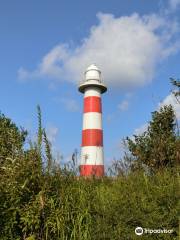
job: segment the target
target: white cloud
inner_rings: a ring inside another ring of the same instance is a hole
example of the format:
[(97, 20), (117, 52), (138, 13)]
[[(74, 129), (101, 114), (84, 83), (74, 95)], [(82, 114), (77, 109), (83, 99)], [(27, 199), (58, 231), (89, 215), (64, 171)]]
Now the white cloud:
[(146, 123), (140, 126), (140, 127), (135, 129), (134, 132), (133, 136), (134, 135), (140, 135), (144, 133), (148, 128), (148, 123)]
[(180, 105), (173, 94), (169, 94), (160, 104), (159, 102), (159, 109), (161, 106), (168, 105), (172, 105), (173, 108), (175, 112), (176, 116), (177, 119), (180, 120)]
[[(33, 75), (32, 77), (33, 73), (29, 72), (23, 68), (21, 66), (18, 71), (18, 79), (23, 82), (23, 81), (27, 81), (26, 80), (33, 77)], [(37, 76), (36, 74), (35, 76)]]
[(52, 91), (58, 90), (57, 89), (57, 83), (53, 82), (50, 82), (48, 86), (48, 89)]
[(105, 81), (109, 86), (124, 87), (128, 87), (128, 88), (141, 86), (153, 79), (157, 65), (169, 56), (179, 50), (180, 46), (179, 42), (172, 43), (172, 39), (178, 30), (177, 23), (168, 19), (168, 17), (162, 17), (155, 14), (140, 16), (136, 13), (129, 16), (124, 16), (116, 18), (111, 14), (98, 13), (97, 17), (99, 21), (98, 25), (92, 26), (88, 37), (82, 40), (81, 45), (73, 49), (68, 46), (68, 44), (61, 44), (55, 47), (48, 53), (44, 56), (40, 64), (35, 71), (29, 72), (23, 68), (19, 68), (19, 78), (24, 79), (38, 77), (48, 77), (54, 79), (69, 81), (76, 83), (82, 79), (84, 70), (87, 66), (94, 62), (101, 68)]
[[(175, 112), (177, 120), (180, 120), (180, 105), (176, 99), (173, 94), (169, 94), (169, 95), (165, 97), (163, 101), (158, 104), (157, 110), (161, 109), (159, 108), (165, 105), (172, 105), (173, 108)], [(133, 135), (140, 135), (147, 130), (148, 126), (148, 123), (146, 123), (140, 126), (140, 127), (135, 129)], [(132, 138), (133, 140), (133, 137)]]
[(50, 125), (52, 126), (48, 126), (46, 131), (48, 132), (46, 133), (47, 135), (48, 140), (52, 143), (55, 143), (56, 141), (57, 136), (59, 131), (57, 127)]
[(80, 109), (79, 108), (77, 101), (73, 100), (75, 99), (67, 98), (62, 98), (58, 100), (60, 101), (59, 102), (63, 104), (68, 111), (72, 112), (76, 112)]
[(115, 115), (116, 114), (110, 113), (108, 115), (107, 113), (106, 119), (109, 124), (113, 119), (114, 119)]
[(180, 0), (169, 0), (169, 5), (171, 10), (176, 10), (177, 8), (177, 6), (178, 8), (180, 4)]
[(128, 109), (129, 105), (129, 104), (128, 100), (124, 100), (118, 105), (118, 109), (122, 111), (126, 111)]

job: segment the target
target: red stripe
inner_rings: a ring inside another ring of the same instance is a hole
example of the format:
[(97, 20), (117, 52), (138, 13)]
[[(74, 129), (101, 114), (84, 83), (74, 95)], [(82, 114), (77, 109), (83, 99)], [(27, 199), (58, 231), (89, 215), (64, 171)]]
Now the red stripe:
[(83, 176), (96, 176), (100, 177), (104, 175), (104, 165), (80, 165), (80, 175)]
[(84, 100), (84, 113), (89, 112), (96, 112), (101, 113), (102, 111), (101, 102), (101, 98), (96, 96), (88, 96), (90, 97), (85, 97)]
[(103, 146), (103, 131), (100, 129), (86, 129), (82, 131), (82, 146)]

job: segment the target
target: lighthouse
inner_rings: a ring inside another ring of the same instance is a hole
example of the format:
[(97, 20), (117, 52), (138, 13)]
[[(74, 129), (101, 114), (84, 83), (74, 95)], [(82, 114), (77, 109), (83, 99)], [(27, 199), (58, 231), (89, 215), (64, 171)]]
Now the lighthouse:
[(101, 76), (101, 72), (95, 64), (91, 64), (86, 70), (84, 76), (84, 80), (79, 86), (79, 91), (84, 94), (83, 122), (82, 133), (81, 153), (80, 172), (80, 176), (93, 176), (100, 177), (104, 175), (104, 164), (103, 141), (102, 117), (102, 109), (101, 94), (107, 91), (107, 87), (102, 83)]

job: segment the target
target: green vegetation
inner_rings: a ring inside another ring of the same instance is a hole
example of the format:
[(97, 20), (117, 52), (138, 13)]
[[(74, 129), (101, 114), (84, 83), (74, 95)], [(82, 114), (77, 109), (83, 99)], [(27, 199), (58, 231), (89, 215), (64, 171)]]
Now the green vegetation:
[[(72, 163), (68, 166), (59, 166), (51, 154), (51, 147), (41, 121), (41, 111), (38, 105), (38, 128), (37, 141), (30, 144), (29, 149), (24, 150), (23, 145), (27, 136), (27, 132), (17, 127), (12, 121), (1, 114), (0, 119), (0, 240), (37, 240), (41, 239), (46, 240), (102, 240), (161, 239), (178, 239), (178, 234), (179, 188), (178, 183), (179, 179), (180, 141), (173, 110), (171, 106), (166, 106), (152, 113), (152, 119), (146, 132), (139, 136), (134, 136), (134, 140), (127, 138), (126, 142), (128, 149), (122, 161), (117, 161), (112, 167), (108, 175), (101, 179), (84, 179), (77, 176), (76, 166), (77, 152), (73, 153)], [(172, 234), (145, 234), (136, 237), (134, 231), (137, 226), (153, 229), (174, 229)]]
[(3, 164), (7, 157), (11, 157), (14, 158), (22, 149), (27, 133), (27, 132), (22, 129), (18, 129), (18, 128), (10, 119), (5, 117), (4, 115), (0, 113), (0, 164)]
[(142, 135), (138, 136), (134, 136), (135, 140), (127, 138), (129, 150), (130, 150), (135, 158), (133, 165), (134, 168), (143, 168), (143, 164), (149, 167), (149, 169), (154, 170), (161, 169), (168, 166), (172, 167), (177, 166), (177, 162), (178, 158), (176, 156), (180, 147), (180, 143), (179, 139), (175, 130), (175, 118), (172, 106), (167, 106), (161, 107), (161, 109), (152, 113), (152, 121), (150, 121), (148, 129)]

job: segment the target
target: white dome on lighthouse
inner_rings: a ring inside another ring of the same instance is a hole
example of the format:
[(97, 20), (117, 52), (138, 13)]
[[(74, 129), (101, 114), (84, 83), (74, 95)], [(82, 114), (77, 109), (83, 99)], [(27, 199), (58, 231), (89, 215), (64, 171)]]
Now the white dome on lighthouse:
[(86, 72), (90, 70), (95, 70), (100, 71), (98, 67), (97, 67), (95, 63), (91, 64), (86, 70)]
[(100, 69), (95, 65), (97, 64), (91, 64), (86, 70), (84, 74), (84, 78), (82, 82), (80, 82), (79, 87), (80, 88), (78, 88), (81, 93), (84, 93), (85, 89), (91, 87), (96, 87), (100, 89), (101, 93), (103, 93), (107, 91), (107, 87), (102, 83), (101, 78), (101, 73)]
[(85, 81), (94, 80), (101, 81), (101, 72), (98, 67), (94, 64), (92, 64), (86, 69), (85, 74)]

